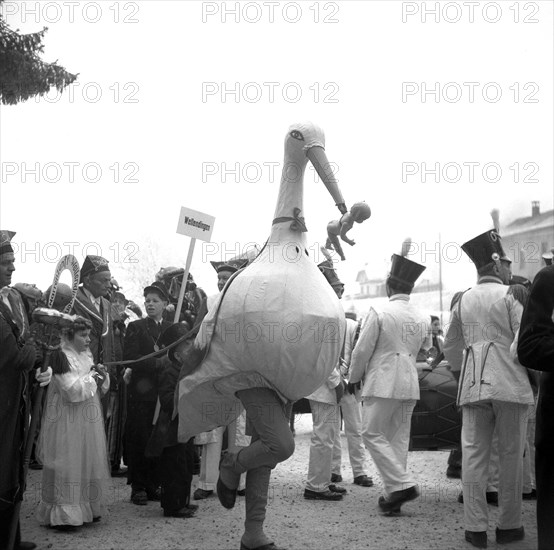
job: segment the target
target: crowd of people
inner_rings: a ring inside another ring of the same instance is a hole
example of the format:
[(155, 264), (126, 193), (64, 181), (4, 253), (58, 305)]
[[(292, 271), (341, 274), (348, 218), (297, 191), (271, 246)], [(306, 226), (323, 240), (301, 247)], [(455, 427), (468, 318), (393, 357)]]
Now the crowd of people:
[[(25, 489), (26, 457), (32, 449), (31, 467), (42, 469), (42, 494), (36, 517), (43, 526), (70, 532), (84, 524), (103, 520), (109, 477), (126, 475), (131, 503), (140, 506), (159, 500), (165, 517), (190, 518), (198, 512), (198, 506), (190, 502), (217, 496), (224, 507), (233, 508), (237, 495), (246, 497), (246, 522), (240, 549), (279, 550), (263, 533), (267, 501), (262, 498), (272, 468), (292, 454), (295, 444), (288, 423), (292, 403), (280, 403), (278, 420), (249, 416), (248, 390), (237, 391), (245, 409), (231, 423), (180, 441), (175, 394), (203, 318), (220, 301), (234, 274), (248, 266), (247, 258), (213, 263), (220, 293), (209, 297), (188, 277), (182, 314), (175, 320), (175, 308), (183, 278), (183, 269), (163, 268), (143, 290), (145, 312), (125, 297), (104, 257), (86, 256), (80, 272), (80, 285), (75, 297), (68, 286), (58, 284), (54, 309), (72, 308), (45, 342), (44, 327), (33, 318), (34, 309), (46, 306), (51, 288), (43, 293), (33, 284), (12, 283), (15, 261), (10, 232), (0, 230), (0, 416), (1, 420), (0, 521), (0, 548), (28, 549), (36, 545), (21, 540), (17, 513)], [(554, 477), (549, 463), (554, 453), (552, 427), (554, 351), (554, 268), (551, 264), (539, 272), (534, 283), (511, 276), (511, 259), (504, 253), (498, 233), (492, 229), (461, 246), (477, 269), (477, 284), (453, 297), (449, 326), (443, 338), (438, 317), (425, 315), (410, 303), (410, 295), (425, 267), (401, 255), (394, 254), (386, 284), (389, 302), (378, 311), (372, 307), (363, 321), (352, 312), (345, 313), (346, 332), (339, 359), (329, 378), (308, 398), (313, 422), (304, 498), (308, 500), (340, 501), (347, 491), (342, 482), (340, 428), (343, 421), (354, 485), (370, 488), (375, 484), (366, 469), (366, 450), (372, 459), (385, 490), (375, 503), (383, 516), (399, 515), (403, 505), (420, 497), (419, 485), (407, 469), (411, 419), (420, 394), (417, 360), (426, 357), (433, 367), (445, 358), (458, 382), (457, 404), (461, 412), (461, 437), (459, 448), (450, 454), (446, 475), (462, 478), (465, 540), (476, 548), (487, 548), (488, 504), (500, 507), (495, 542), (505, 544), (523, 540), (522, 499), (537, 498), (539, 550), (554, 548)], [(30, 403), (42, 397), (34, 388), (45, 387), (39, 430), (29, 446)], [(329, 258), (317, 266), (340, 300), (344, 289)], [(269, 400), (276, 394), (266, 387), (257, 389)], [(194, 473), (200, 474), (197, 489), (191, 492)]]

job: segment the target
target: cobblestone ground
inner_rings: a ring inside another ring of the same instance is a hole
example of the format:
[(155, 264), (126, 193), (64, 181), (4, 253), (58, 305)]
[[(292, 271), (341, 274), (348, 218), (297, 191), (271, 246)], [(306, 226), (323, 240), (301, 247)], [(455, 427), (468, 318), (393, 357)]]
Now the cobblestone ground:
[[(420, 485), (421, 498), (404, 506), (401, 517), (382, 517), (377, 512), (376, 506), (382, 487), (372, 462), (368, 458), (368, 473), (376, 480), (373, 488), (363, 488), (352, 484), (352, 474), (346, 457), (346, 441), (343, 433), (343, 462), (342, 473), (348, 493), (341, 502), (307, 501), (302, 497), (307, 470), (311, 422), (311, 415), (302, 415), (296, 421), (296, 451), (291, 458), (277, 467), (272, 474), (266, 531), (277, 544), (291, 550), (309, 549), (320, 550), (341, 548), (356, 549), (469, 549), (474, 547), (464, 541), (463, 508), (456, 500), (461, 487), (459, 481), (445, 478), (447, 452), (411, 452), (409, 458), (409, 468)], [(31, 471), (22, 512), (23, 539), (37, 543), (39, 549), (117, 550), (176, 549), (239, 549), (244, 518), (244, 499), (240, 497), (234, 510), (224, 510), (215, 496), (199, 502), (200, 508), (195, 518), (182, 520), (163, 517), (159, 503), (150, 502), (147, 506), (137, 506), (129, 503), (130, 491), (125, 479), (113, 478), (109, 504), (109, 515), (99, 523), (83, 527), (73, 533), (62, 533), (40, 526), (34, 516), (40, 497), (41, 471)], [(495, 545), (494, 534), (498, 508), (489, 507), (489, 548), (524, 550), (536, 549), (535, 501), (523, 501), (523, 522), (526, 532), (526, 540), (506, 546)], [(198, 480), (194, 477), (193, 491)]]

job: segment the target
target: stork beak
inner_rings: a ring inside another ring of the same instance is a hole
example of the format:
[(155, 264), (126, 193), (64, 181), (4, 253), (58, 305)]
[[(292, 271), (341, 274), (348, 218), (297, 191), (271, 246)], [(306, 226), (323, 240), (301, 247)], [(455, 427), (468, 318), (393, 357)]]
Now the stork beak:
[(306, 155), (314, 167), (321, 179), (333, 198), (341, 213), (345, 213), (347, 211), (343, 197), (326, 155), (324, 147), (319, 146), (314, 146), (307, 150)]

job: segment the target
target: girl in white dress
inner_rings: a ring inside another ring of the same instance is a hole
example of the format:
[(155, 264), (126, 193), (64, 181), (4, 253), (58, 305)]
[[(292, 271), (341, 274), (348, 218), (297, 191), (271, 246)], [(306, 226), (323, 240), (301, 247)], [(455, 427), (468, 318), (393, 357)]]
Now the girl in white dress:
[(76, 316), (72, 327), (63, 331), (61, 339), (61, 350), (52, 354), (53, 377), (48, 389), (46, 406), (42, 418), (42, 426), (39, 439), (39, 458), (43, 464), (42, 487), (42, 498), (37, 514), (41, 524), (59, 529), (70, 530), (85, 523), (97, 522), (105, 512), (105, 503), (107, 499), (110, 477), (100, 394), (109, 390), (109, 378), (103, 365), (94, 365), (92, 354), (89, 349), (91, 323), (82, 317)]

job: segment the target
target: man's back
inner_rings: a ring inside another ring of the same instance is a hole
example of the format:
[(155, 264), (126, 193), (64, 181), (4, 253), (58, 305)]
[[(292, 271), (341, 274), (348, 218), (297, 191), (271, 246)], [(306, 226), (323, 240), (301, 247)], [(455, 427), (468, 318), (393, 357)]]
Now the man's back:
[(460, 382), (459, 405), (488, 399), (517, 403), (533, 403), (533, 397), (526, 370), (510, 357), (510, 346), (519, 327), (523, 306), (513, 295), (509, 287), (495, 282), (484, 282), (477, 285), (464, 293), (458, 304), (453, 310), (444, 348), (445, 356), (453, 367), (462, 367)]

